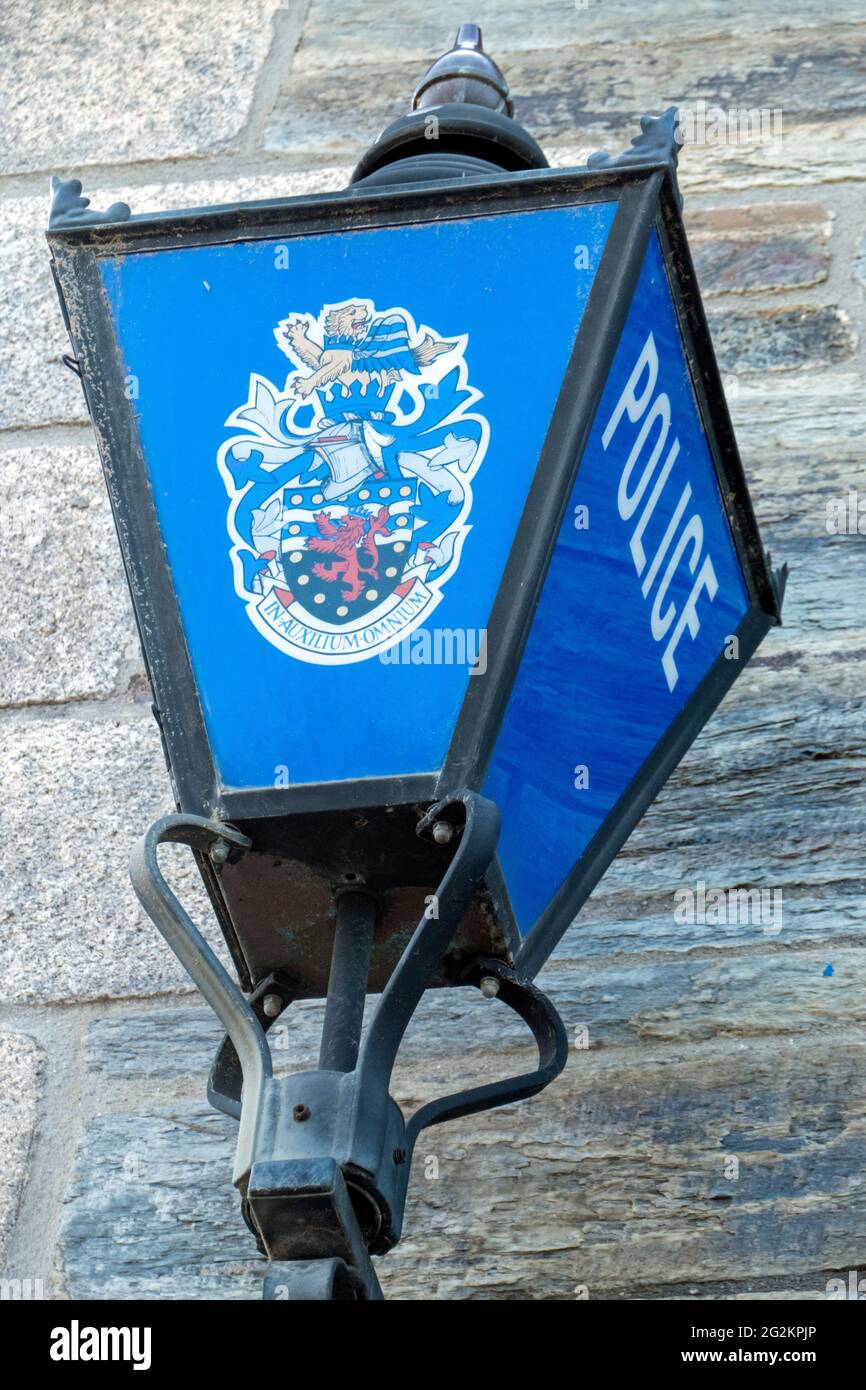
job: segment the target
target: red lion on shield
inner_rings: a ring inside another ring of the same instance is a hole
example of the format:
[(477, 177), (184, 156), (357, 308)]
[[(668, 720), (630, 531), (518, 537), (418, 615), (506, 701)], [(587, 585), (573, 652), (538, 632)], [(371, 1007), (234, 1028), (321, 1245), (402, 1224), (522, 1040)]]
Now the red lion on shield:
[[(383, 505), (374, 518), (352, 513), (339, 517), (335, 524), (326, 512), (315, 513), (315, 522), (320, 534), (307, 539), (307, 548), (313, 552), (336, 556), (329, 565), (319, 561), (313, 565), (312, 572), (316, 577), (330, 583), (342, 578), (347, 587), (341, 596), (348, 602), (353, 602), (361, 595), (368, 580), (378, 578), (378, 554), (375, 538), (377, 534), (392, 535), (388, 526), (389, 508)], [(361, 563), (365, 556), (370, 563)]]

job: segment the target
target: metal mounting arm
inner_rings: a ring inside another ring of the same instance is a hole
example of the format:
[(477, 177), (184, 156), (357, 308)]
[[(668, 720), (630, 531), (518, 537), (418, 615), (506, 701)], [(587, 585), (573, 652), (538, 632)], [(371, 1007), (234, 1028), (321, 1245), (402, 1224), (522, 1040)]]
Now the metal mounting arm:
[(559, 1015), (547, 997), (530, 981), (520, 977), (502, 961), (492, 958), (476, 958), (464, 978), (464, 983), (480, 985), (483, 980), (495, 980), (499, 986), (495, 997), (513, 1009), (529, 1026), (538, 1047), (539, 1064), (536, 1070), (515, 1077), (454, 1093), (423, 1106), (411, 1118), (406, 1128), (407, 1151), (410, 1156), (418, 1136), (423, 1129), (461, 1117), (525, 1099), (539, 1092), (562, 1071), (568, 1057), (568, 1037)]
[(399, 1047), (413, 1014), (436, 969), (456, 933), (492, 859), (499, 833), (499, 814), (497, 805), (473, 792), (463, 790), (431, 808), (416, 827), (418, 836), (433, 838), (434, 826), (447, 826), (462, 839), (435, 897), (435, 915), (423, 916), (384, 989), (362, 1045), (358, 1061), (359, 1092), (376, 1088), (386, 1094)]
[(232, 861), (250, 847), (251, 841), (234, 828), (199, 817), (176, 814), (158, 819), (131, 851), (129, 868), (133, 887), (140, 902), (225, 1027), (240, 1060), (243, 1077), (243, 1092), (235, 1170), (235, 1183), (249, 1169), (258, 1114), (267, 1082), (273, 1077), (271, 1056), (265, 1033), (252, 1009), (164, 880), (157, 861), (157, 847), (164, 842), (182, 843), (207, 854), (217, 863)]
[(498, 807), (466, 789), (438, 803), (419, 821), (416, 833), (441, 845), (458, 842), (434, 900), (434, 910), (425, 912), (382, 993), (363, 1041), (359, 1041), (371, 943), (377, 913), (376, 900), (363, 890), (347, 890), (338, 898), (335, 940), (318, 1071), (273, 1077), (266, 1031), (294, 997), (292, 983), (277, 973), (260, 982), (248, 1001), (242, 995), (166, 884), (155, 858), (160, 842), (184, 842), (219, 864), (242, 855), (251, 842), (232, 827), (193, 816), (172, 815), (157, 821), (131, 855), (131, 875), (140, 901), (227, 1029), (209, 1080), (208, 1096), (216, 1107), (241, 1119), (234, 1179), (242, 1194), (244, 1215), (270, 1265), (263, 1296), (321, 1300), (382, 1298), (369, 1254), (384, 1253), (399, 1239), (413, 1147), (422, 1128), (527, 1097), (542, 1089), (564, 1066), (569, 1047), (562, 1022), (547, 998), (500, 959), (477, 958), (469, 965), (460, 983), (488, 989), (526, 1020), (538, 1045), (539, 1067), (516, 1077), (450, 1095), (422, 1107), (407, 1124), (389, 1093), (391, 1074), (406, 1027), (482, 883), (495, 850), (499, 822)]

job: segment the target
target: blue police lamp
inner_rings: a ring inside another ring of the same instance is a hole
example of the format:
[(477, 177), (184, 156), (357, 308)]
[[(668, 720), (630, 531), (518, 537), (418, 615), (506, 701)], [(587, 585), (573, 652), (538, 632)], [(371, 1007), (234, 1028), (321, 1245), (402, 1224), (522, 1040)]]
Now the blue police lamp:
[[(536, 1093), (556, 1076), (568, 1057), (564, 1025), (532, 979), (780, 611), (785, 572), (773, 575), (758, 535), (681, 220), (675, 110), (645, 119), (628, 152), (556, 172), (514, 118), (507, 84), (470, 24), (418, 85), (411, 112), (378, 137), (342, 193), (133, 217), (124, 205), (91, 211), (77, 181), (54, 181), (49, 240), (55, 277), (103, 462), (176, 803), (132, 853), (132, 878), (143, 904), (226, 1028), (207, 1087), (212, 1104), (240, 1121), (235, 1174), (245, 1217), (268, 1263), (265, 1296), (349, 1300), (382, 1297), (370, 1259), (398, 1241), (414, 1144), (422, 1128)], [(404, 1028), (427, 987), (473, 987), (518, 1011), (539, 1046), (535, 1071), (440, 1099), (405, 1120), (388, 1089)], [(192, 847), (238, 975), (231, 979), (164, 882), (156, 857), (164, 840)], [(275, 1078), (266, 1032), (295, 999), (326, 998), (318, 1070)], [(380, 995), (362, 1037), (365, 993)]]

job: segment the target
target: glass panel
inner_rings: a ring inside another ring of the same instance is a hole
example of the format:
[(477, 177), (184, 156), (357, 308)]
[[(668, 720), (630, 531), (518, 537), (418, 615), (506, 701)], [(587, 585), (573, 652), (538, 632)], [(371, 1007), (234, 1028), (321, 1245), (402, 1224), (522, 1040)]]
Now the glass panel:
[(434, 771), (443, 762), (615, 208), (611, 203), (336, 234), (133, 254), (104, 263), (103, 272), (211, 744), (224, 785), (243, 788)]
[(520, 931), (529, 931), (740, 624), (750, 605), (692, 387), (658, 241), (654, 236), (569, 502), (483, 789), (503, 812), (499, 857)]

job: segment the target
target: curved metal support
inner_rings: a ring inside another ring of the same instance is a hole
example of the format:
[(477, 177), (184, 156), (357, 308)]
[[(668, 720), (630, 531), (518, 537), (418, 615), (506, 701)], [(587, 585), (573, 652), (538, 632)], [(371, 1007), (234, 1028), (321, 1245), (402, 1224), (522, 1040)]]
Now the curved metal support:
[(356, 1072), (358, 1096), (387, 1095), (391, 1074), (405, 1030), (442, 957), (458, 929), (493, 856), (499, 833), (499, 811), (495, 803), (465, 788), (434, 805), (417, 825), (417, 834), (439, 842), (433, 828), (444, 825), (462, 837), (436, 896), (436, 915), (423, 916), (383, 991), (360, 1050)]
[[(225, 1035), (218, 1049), (207, 1081), (207, 1099), (214, 1108), (234, 1119), (241, 1119), (243, 1074), (240, 1060), (231, 1036)], [(296, 989), (290, 980), (280, 972), (274, 972), (260, 981), (248, 998), (248, 1002), (265, 1034), (281, 1018), (285, 1010), (297, 996)], [(281, 1009), (275, 1013), (265, 1013), (265, 1000), (271, 1001), (275, 997), (281, 1001)]]
[(538, 1048), (538, 1069), (509, 1079), (451, 1094), (421, 1107), (406, 1124), (407, 1157), (411, 1155), (420, 1132), (425, 1128), (527, 1098), (539, 1092), (563, 1070), (568, 1056), (568, 1038), (562, 1020), (549, 999), (530, 981), (517, 976), (505, 962), (491, 958), (476, 958), (467, 972), (464, 982), (478, 985), (483, 978), (495, 978), (499, 984), (497, 996), (523, 1018), (531, 1030)]
[(241, 1188), (244, 1216), (269, 1264), (264, 1297), (322, 1301), (382, 1298), (369, 1252), (383, 1253), (399, 1239), (413, 1148), (424, 1127), (534, 1095), (563, 1069), (569, 1048), (563, 1024), (545, 996), (500, 959), (479, 958), (467, 967), (462, 983), (498, 982), (498, 996), (526, 1021), (538, 1045), (538, 1068), (517, 1077), (450, 1095), (421, 1108), (407, 1125), (388, 1091), (392, 1070), (406, 1028), (484, 878), (496, 846), (500, 817), (495, 804), (466, 789), (438, 802), (418, 824), (417, 831), (441, 848), (445, 870), (432, 908), (425, 912), (381, 995), (353, 1071), (376, 903), (355, 890), (340, 897), (329, 996), (331, 1020), (324, 1030), (319, 1069), (274, 1079), (266, 1031), (295, 996), (292, 980), (276, 973), (261, 981), (247, 1001), (167, 886), (156, 861), (161, 842), (184, 842), (218, 866), (243, 854), (251, 842), (231, 826), (192, 816), (172, 815), (157, 821), (130, 854), (132, 883), (142, 905), (223, 1023), (228, 1035), (218, 1052), (209, 1083), (209, 1098), (218, 1108), (240, 1118), (234, 1181)]
[(250, 846), (250, 840), (232, 827), (196, 816), (175, 814), (159, 818), (131, 851), (129, 868), (133, 886), (140, 902), (177, 957), (222, 1022), (237, 1052), (243, 1072), (243, 1095), (234, 1177), (236, 1184), (249, 1172), (257, 1116), (265, 1086), (272, 1075), (272, 1061), (266, 1036), (252, 1008), (171, 891), (157, 864), (157, 847), (164, 842), (181, 843), (208, 854), (216, 864), (234, 860)]

